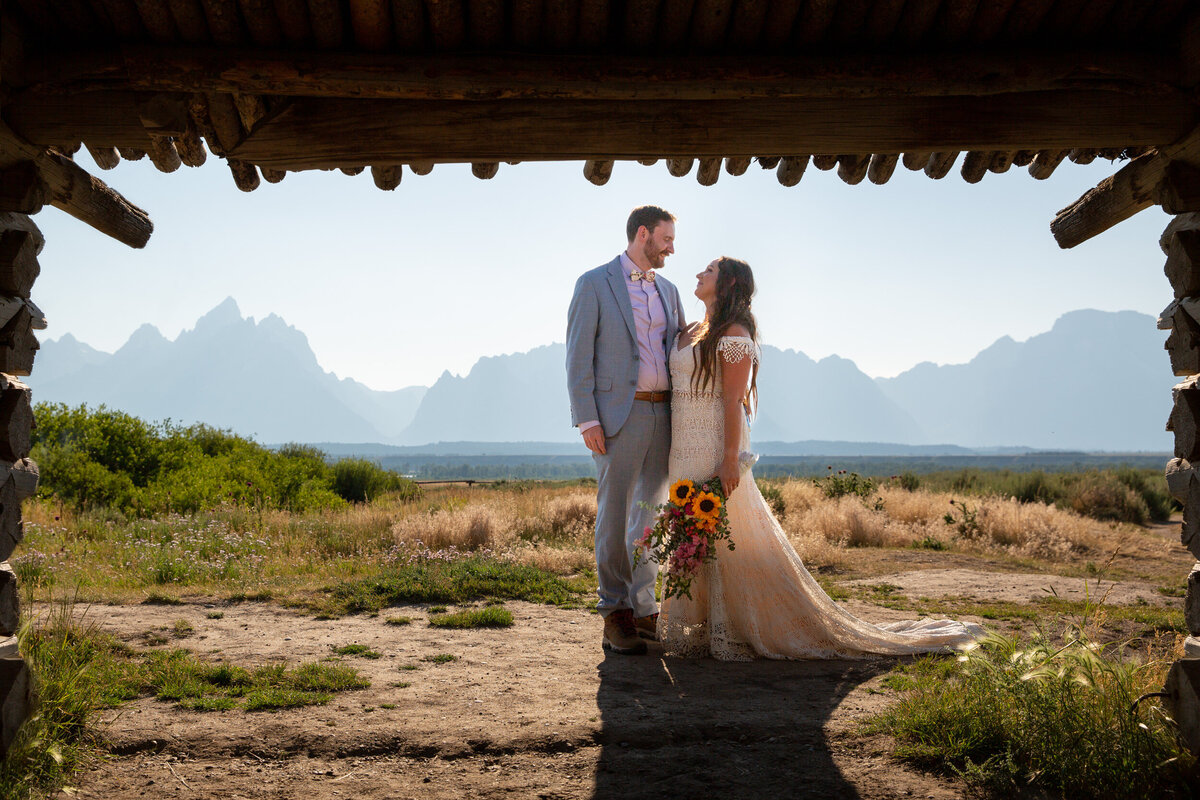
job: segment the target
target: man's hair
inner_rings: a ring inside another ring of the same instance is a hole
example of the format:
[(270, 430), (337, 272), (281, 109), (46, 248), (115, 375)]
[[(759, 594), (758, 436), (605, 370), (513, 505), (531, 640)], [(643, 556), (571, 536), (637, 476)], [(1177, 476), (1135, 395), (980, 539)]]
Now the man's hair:
[(629, 216), (627, 223), (627, 241), (632, 242), (636, 236), (640, 227), (645, 226), (651, 234), (660, 222), (675, 222), (675, 217), (664, 209), (656, 206), (646, 205), (634, 209)]

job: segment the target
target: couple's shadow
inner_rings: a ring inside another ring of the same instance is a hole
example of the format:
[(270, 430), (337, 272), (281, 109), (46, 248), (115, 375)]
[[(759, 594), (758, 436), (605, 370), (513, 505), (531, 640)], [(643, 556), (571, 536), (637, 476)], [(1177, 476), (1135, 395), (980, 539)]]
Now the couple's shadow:
[(822, 661), (733, 663), (663, 657), (661, 648), (652, 645), (648, 656), (607, 655), (598, 665), (602, 752), (597, 769), (594, 797), (598, 800), (638, 798), (711, 797), (804, 797), (855, 798), (859, 794), (836, 767), (825, 728), (828, 718), (852, 689), (891, 667), (881, 662)]

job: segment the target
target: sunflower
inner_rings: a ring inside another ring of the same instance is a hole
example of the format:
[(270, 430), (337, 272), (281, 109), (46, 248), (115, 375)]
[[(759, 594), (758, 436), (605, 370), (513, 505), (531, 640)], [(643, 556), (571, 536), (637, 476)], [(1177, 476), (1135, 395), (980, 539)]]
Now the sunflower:
[(687, 504), (693, 497), (695, 493), (695, 489), (694, 484), (689, 480), (685, 479), (681, 479), (673, 484), (670, 489), (670, 499), (673, 504), (681, 507)]
[(697, 494), (693, 500), (693, 516), (699, 520), (711, 523), (715, 523), (718, 518), (721, 507), (721, 500), (717, 495), (706, 491)]

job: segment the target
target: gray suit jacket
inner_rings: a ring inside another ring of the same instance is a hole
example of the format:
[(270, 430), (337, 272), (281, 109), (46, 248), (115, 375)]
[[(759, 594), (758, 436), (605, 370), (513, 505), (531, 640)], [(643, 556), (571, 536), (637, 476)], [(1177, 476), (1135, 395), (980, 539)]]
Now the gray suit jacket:
[[(606, 436), (614, 436), (624, 425), (634, 401), (638, 374), (638, 353), (633, 312), (619, 256), (607, 264), (584, 273), (577, 282), (569, 309), (566, 342), (566, 368), (573, 426), (593, 419), (600, 422)], [(666, 346), (670, 348), (684, 319), (679, 293), (674, 285), (656, 273), (655, 284), (667, 315)]]

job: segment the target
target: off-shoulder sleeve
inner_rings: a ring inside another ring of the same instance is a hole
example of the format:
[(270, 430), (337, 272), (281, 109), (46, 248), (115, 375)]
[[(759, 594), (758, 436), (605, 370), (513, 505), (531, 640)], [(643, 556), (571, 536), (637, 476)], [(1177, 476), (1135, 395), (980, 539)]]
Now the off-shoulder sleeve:
[(752, 358), (756, 363), (759, 359), (759, 350), (752, 338), (740, 336), (723, 336), (718, 341), (716, 349), (726, 363), (737, 363), (748, 357)]

